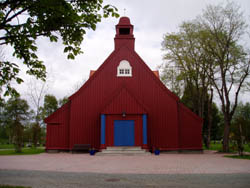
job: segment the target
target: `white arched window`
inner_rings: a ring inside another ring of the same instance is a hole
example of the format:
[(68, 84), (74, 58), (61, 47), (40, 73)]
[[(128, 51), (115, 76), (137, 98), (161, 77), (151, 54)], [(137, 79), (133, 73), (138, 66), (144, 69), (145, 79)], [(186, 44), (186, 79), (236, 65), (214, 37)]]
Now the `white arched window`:
[(117, 76), (120, 77), (132, 77), (132, 67), (131, 67), (129, 62), (126, 60), (122, 60), (117, 68)]

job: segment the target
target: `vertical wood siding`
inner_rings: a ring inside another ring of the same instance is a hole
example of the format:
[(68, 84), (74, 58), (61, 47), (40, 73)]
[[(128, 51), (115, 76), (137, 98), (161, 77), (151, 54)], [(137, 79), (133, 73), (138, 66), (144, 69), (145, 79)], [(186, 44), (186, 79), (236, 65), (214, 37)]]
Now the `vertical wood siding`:
[[(116, 48), (106, 60), (81, 88), (75, 94), (70, 97), (70, 103), (60, 109), (51, 116), (55, 119), (49, 117), (47, 132), (47, 148), (52, 147), (68, 147), (70, 150), (76, 144), (90, 144), (96, 148), (100, 148), (101, 127), (100, 114), (106, 114), (106, 141), (110, 146), (112, 144), (113, 129), (108, 129), (107, 127), (112, 125), (115, 115), (120, 115), (124, 109), (128, 115), (136, 119), (136, 122), (142, 123), (141, 114), (147, 114), (147, 142), (149, 147), (160, 148), (170, 150), (193, 148), (201, 149), (201, 127), (202, 121), (188, 109), (179, 103), (179, 99), (164, 86), (159, 79), (148, 67), (134, 50), (131, 46), (132, 38), (127, 43), (124, 39), (124, 43)], [(117, 67), (122, 60), (128, 60), (132, 68), (132, 77), (117, 77)], [(142, 144), (142, 135), (138, 133), (141, 129), (138, 125), (136, 129), (136, 134), (139, 134), (136, 144)], [(53, 121), (61, 123), (58, 125), (52, 125)]]
[(47, 132), (46, 149), (61, 149), (65, 150), (69, 149), (69, 123), (70, 107), (70, 103), (67, 103), (59, 109), (51, 116), (45, 121), (47, 124)]

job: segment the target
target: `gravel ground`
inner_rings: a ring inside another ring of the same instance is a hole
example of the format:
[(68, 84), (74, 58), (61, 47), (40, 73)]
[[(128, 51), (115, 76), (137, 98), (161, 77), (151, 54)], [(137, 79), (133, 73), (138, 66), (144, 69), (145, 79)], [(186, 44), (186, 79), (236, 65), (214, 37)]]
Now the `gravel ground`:
[(50, 187), (55, 188), (79, 188), (77, 187), (86, 188), (94, 188), (101, 187), (105, 188), (120, 187), (169, 187), (187, 188), (189, 187), (196, 188), (212, 188), (210, 187), (229, 188), (231, 187), (236, 188), (244, 188), (249, 187), (250, 183), (250, 174), (113, 174), (91, 173), (60, 172), (56, 172), (17, 170), (0, 170), (0, 184), (17, 185), (30, 186), (33, 188), (46, 188)]
[(221, 154), (208, 153), (202, 154), (162, 154), (158, 156), (153, 155), (145, 156), (91, 156), (88, 154), (80, 154), (60, 153), (54, 154), (42, 153), (44, 154), (33, 155), (11, 156), (0, 156), (0, 169), (5, 170), (30, 170), (68, 172), (76, 172), (120, 174), (218, 174), (241, 173), (250, 173), (250, 160), (226, 158)]

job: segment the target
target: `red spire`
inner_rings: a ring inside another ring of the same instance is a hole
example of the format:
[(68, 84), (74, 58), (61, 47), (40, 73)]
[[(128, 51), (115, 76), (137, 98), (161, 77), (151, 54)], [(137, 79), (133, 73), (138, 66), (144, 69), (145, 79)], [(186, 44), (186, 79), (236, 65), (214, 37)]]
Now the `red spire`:
[(121, 47), (125, 45), (128, 47), (133, 49), (134, 51), (134, 39), (135, 41), (133, 34), (133, 26), (130, 22), (130, 19), (127, 17), (121, 17), (118, 24), (116, 26), (115, 46), (115, 49), (119, 49)]

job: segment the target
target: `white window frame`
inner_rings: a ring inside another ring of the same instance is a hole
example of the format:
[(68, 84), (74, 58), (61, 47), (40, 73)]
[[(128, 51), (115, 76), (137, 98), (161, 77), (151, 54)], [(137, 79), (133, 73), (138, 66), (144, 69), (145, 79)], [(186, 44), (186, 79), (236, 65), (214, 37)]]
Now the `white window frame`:
[(127, 60), (122, 60), (119, 64), (119, 66), (117, 68), (117, 77), (132, 77), (132, 68), (130, 64)]

